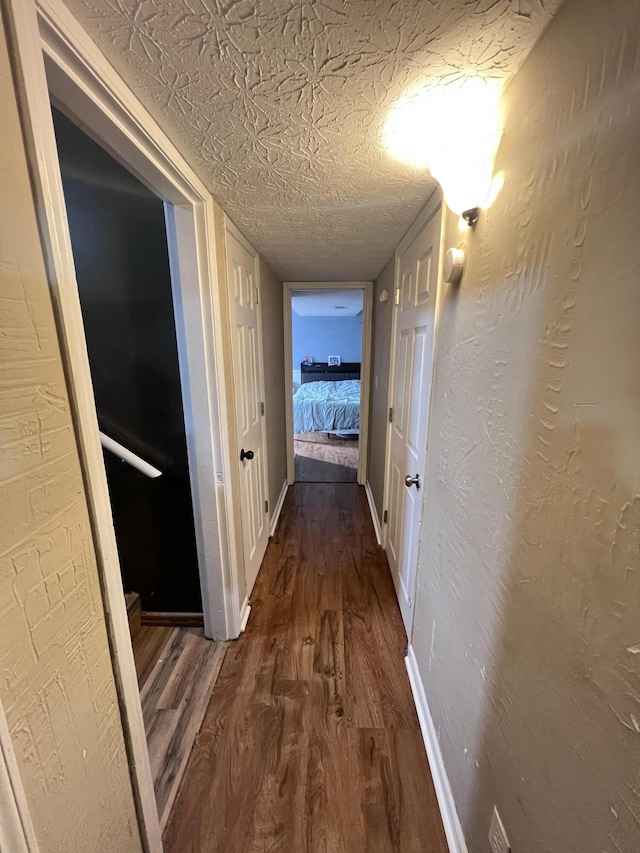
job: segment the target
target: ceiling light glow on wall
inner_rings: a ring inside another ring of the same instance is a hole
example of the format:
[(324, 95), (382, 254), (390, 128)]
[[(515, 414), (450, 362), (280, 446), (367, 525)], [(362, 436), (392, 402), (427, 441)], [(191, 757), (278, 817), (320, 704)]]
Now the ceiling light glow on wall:
[(455, 214), (462, 215), (472, 210), (490, 206), (501, 186), (493, 174), (495, 156), (502, 134), (502, 122), (499, 84), (476, 76), (468, 76), (413, 92), (400, 100), (389, 114), (384, 131), (383, 140), (386, 148), (393, 157), (419, 168), (429, 168), (432, 175), (441, 185), (448, 206)]

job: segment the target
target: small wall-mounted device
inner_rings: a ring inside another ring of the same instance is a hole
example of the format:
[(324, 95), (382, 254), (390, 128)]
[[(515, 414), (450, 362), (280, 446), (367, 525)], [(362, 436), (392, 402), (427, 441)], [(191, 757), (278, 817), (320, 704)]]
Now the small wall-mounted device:
[(443, 276), (445, 281), (452, 284), (458, 284), (462, 277), (465, 266), (466, 258), (464, 249), (460, 248), (449, 248), (446, 253), (443, 264)]
[(389, 292), (386, 288), (380, 293), (379, 298), (379, 302), (381, 303), (385, 303), (388, 301), (389, 297)]

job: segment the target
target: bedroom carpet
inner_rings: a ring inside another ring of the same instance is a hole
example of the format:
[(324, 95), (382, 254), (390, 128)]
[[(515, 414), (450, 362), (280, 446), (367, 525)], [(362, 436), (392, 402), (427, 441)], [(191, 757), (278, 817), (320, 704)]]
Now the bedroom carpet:
[(344, 440), (328, 437), (327, 433), (305, 433), (294, 435), (295, 469), (295, 476), (296, 482), (356, 482), (357, 478), (358, 454), (358, 440)]

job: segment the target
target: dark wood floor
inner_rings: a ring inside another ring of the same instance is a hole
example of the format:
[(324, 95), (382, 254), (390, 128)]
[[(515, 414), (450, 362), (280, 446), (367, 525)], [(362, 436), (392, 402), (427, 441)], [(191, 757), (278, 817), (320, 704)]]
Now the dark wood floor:
[(384, 552), (377, 546), (363, 489), (353, 484), (296, 484), (289, 492), (277, 534), (270, 543), (252, 598), (252, 612), (245, 634), (228, 649), (164, 836), (166, 853), (268, 853), (446, 853), (447, 848), (404, 664), (406, 640)]

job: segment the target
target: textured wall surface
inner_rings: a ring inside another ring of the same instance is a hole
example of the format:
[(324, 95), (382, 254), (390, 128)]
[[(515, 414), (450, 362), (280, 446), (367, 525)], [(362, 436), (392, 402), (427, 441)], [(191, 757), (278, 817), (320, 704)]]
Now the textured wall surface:
[(327, 361), (328, 355), (339, 355), (343, 361), (360, 362), (362, 354), (362, 314), (346, 317), (331, 316), (327, 317), (301, 316), (292, 311), (293, 366), (295, 370), (300, 370), (300, 364), (305, 356), (310, 355), (317, 361)]
[(282, 283), (261, 258), (260, 267), (260, 282), (262, 294), (262, 321), (265, 391), (265, 407), (268, 453), (269, 501), (271, 514), (273, 513), (287, 475), (286, 468), (286, 435), (285, 412), (283, 292)]
[(117, 70), (202, 175), (219, 202), (283, 280), (374, 280), (433, 189), (429, 178), (391, 160), (379, 143), (383, 122), (393, 102), (407, 87), (470, 69), (502, 78), (514, 72), (562, 0), (228, 0), (66, 0), (67, 4)]
[[(370, 416), (369, 462), (368, 479), (381, 523), (384, 510), (384, 488), (388, 402), (393, 300), (395, 258), (391, 258), (376, 281), (374, 288), (372, 345), (373, 354), (372, 381), (370, 404)], [(379, 296), (384, 289), (389, 290), (389, 300), (384, 303), (379, 303)]]
[[(505, 173), (505, 185), (493, 208), (481, 217), (474, 233), (468, 234), (469, 264), (460, 288), (445, 292), (439, 332), (431, 442), (426, 485), (425, 533), (413, 641), (470, 852), (485, 853), (491, 808), (497, 802), (516, 853), (636, 853), (640, 848), (640, 250), (637, 215), (640, 180), (640, 17), (636, 0), (568, 0), (506, 91), (506, 131), (496, 166)], [(449, 225), (448, 244), (461, 240), (455, 222)]]
[(138, 853), (140, 846), (83, 484), (33, 206), (4, 37), (0, 21), (0, 109), (3, 121), (0, 142), (0, 309), (0, 627), (0, 692), (42, 853)]

